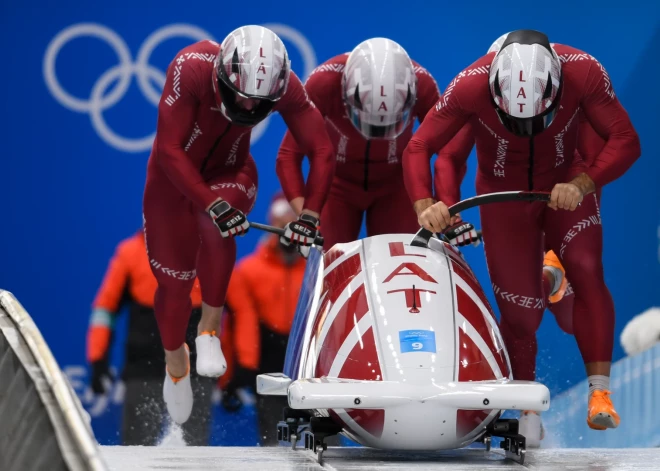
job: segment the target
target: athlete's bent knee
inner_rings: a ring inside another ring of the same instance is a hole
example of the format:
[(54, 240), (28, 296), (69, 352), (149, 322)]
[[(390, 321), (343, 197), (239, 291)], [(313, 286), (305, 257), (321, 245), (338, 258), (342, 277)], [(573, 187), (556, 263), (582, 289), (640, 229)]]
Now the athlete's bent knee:
[(517, 339), (521, 340), (534, 338), (542, 320), (542, 311), (533, 309), (528, 312), (502, 312), (501, 319), (501, 325), (506, 325), (506, 329)]
[(581, 253), (577, 254), (572, 254), (564, 258), (563, 262), (566, 268), (568, 279), (574, 284), (579, 283), (580, 279), (587, 279), (591, 281), (604, 279), (604, 274), (602, 260), (601, 258), (587, 254)]

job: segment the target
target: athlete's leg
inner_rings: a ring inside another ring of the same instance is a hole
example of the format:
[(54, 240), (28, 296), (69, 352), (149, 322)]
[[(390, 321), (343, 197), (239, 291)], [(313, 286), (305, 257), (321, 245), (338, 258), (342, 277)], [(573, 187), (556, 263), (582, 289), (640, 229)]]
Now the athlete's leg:
[[(570, 277), (566, 274), (568, 281), (567, 287), (563, 298), (558, 303), (550, 303), (548, 307), (555, 317), (559, 326), (565, 333), (573, 335), (574, 334), (573, 325), (573, 320), (575, 300), (574, 290), (570, 282)], [(600, 209), (602, 189), (597, 189), (596, 196), (597, 203)], [(548, 246), (545, 250), (551, 250)]]
[[(548, 241), (560, 258), (570, 277), (575, 295), (573, 322), (574, 334), (585, 365), (590, 384), (590, 410), (588, 420), (591, 428), (617, 427), (619, 419), (609, 400), (609, 380), (614, 338), (615, 316), (613, 300), (605, 283), (602, 261), (602, 227), (596, 195), (588, 195), (574, 212), (546, 210), (545, 230)], [(602, 423), (593, 419), (597, 416), (603, 419)], [(592, 413), (594, 408), (602, 412)]]
[[(573, 288), (566, 274), (567, 282), (566, 290), (560, 301), (556, 302), (551, 302), (548, 304), (548, 308), (553, 314), (559, 327), (566, 333), (572, 335), (574, 334), (573, 325), (573, 319), (575, 299)], [(544, 278), (548, 279), (549, 284), (554, 285), (554, 280), (550, 274), (544, 269)], [(598, 189), (596, 193), (596, 200), (600, 208), (602, 189)], [(551, 250), (546, 238), (546, 245), (545, 249), (546, 253)], [(546, 293), (550, 298), (551, 293), (546, 291)]]
[(546, 304), (540, 275), (542, 271), (542, 233), (538, 219), (539, 203), (505, 203), (482, 206), (480, 210), (484, 244), (488, 268), (496, 299), (500, 312), (500, 330), (510, 358), (514, 378), (520, 380), (534, 380), (537, 350), (536, 332), (540, 324)]
[(190, 295), (196, 274), (195, 266), (197, 254), (200, 245), (195, 213), (190, 202), (181, 197), (169, 184), (156, 185), (153, 181), (148, 181), (144, 197), (144, 220), (146, 244), (152, 271), (158, 283), (154, 301), (154, 310), (166, 356), (168, 370), (174, 378), (185, 376), (188, 366), (187, 357), (184, 347), (186, 331), (192, 307)]
[(416, 215), (409, 197), (406, 191), (402, 178), (388, 185), (388, 191), (375, 198), (371, 206), (368, 208), (366, 221), (367, 233), (370, 236), (382, 234), (415, 234), (420, 228)]
[[(203, 304), (202, 316), (198, 331), (219, 331), (222, 309), (225, 299), (227, 286), (234, 266), (236, 255), (236, 238), (222, 238), (219, 230), (210, 217), (203, 213), (198, 213), (197, 222), (201, 238), (201, 246), (197, 263), (197, 272), (201, 288)], [(210, 188), (220, 197), (227, 201), (231, 206), (240, 210), (247, 215), (253, 208), (256, 198), (258, 181), (256, 169), (252, 160), (240, 171), (216, 177), (208, 182)]]
[[(196, 340), (197, 354), (197, 372), (204, 376), (221, 376), (226, 369), (226, 363), (221, 351), (219, 340), (223, 308), (228, 284), (236, 260), (236, 239), (222, 237), (218, 228), (207, 214), (198, 213), (197, 224), (201, 238), (201, 246), (197, 263), (197, 271), (202, 294), (202, 317), (198, 326), (198, 336)], [(258, 182), (256, 168), (253, 161), (250, 159), (240, 171), (212, 178), (208, 183), (211, 189), (233, 207), (239, 209), (247, 215), (252, 210), (256, 197)]]
[[(500, 331), (509, 355), (514, 380), (535, 380), (537, 345), (536, 333), (541, 322), (547, 299), (543, 290), (549, 290), (549, 285), (544, 287), (541, 278), (543, 258), (542, 245), (543, 238), (538, 214), (544, 210), (540, 203), (504, 203), (483, 206), (480, 208), (483, 237), (488, 268), (500, 314)], [(519, 432), (526, 437), (528, 448), (538, 447), (543, 437), (543, 431), (539, 414), (529, 411), (522, 411), (519, 421)]]
[(564, 268), (554, 251), (548, 245), (547, 237), (545, 240), (545, 252), (543, 272), (546, 299), (548, 300), (548, 308), (553, 314), (559, 327), (566, 333), (573, 335), (573, 312), (574, 298), (572, 288), (569, 284)]
[(354, 186), (343, 183), (336, 178), (334, 179), (331, 189), (321, 214), (321, 232), (324, 238), (324, 243), (323, 250), (327, 251), (332, 248), (335, 244), (354, 241), (358, 239), (362, 222), (363, 215), (362, 200), (364, 196), (362, 191)]
[(575, 299), (573, 292), (572, 286), (569, 281), (567, 289), (562, 299), (558, 302), (548, 304), (548, 308), (553, 314), (558, 325), (562, 331), (570, 335), (574, 335), (573, 324), (573, 318)]
[(166, 371), (163, 387), (163, 396), (169, 414), (174, 421), (181, 424), (188, 420), (193, 406), (193, 395), (190, 383), (190, 366), (185, 337), (191, 310), (190, 294), (196, 276), (195, 262), (200, 243), (196, 223), (196, 213), (191, 203), (180, 195), (168, 181), (153, 182), (148, 179), (145, 191), (143, 206), (146, 244), (151, 267), (158, 284), (154, 300), (154, 310), (165, 352)]
[(588, 374), (609, 374), (609, 364), (611, 360), (614, 337), (614, 308), (612, 298), (605, 284), (602, 260), (602, 227), (595, 195), (588, 195), (574, 212), (547, 210), (545, 221), (546, 236), (554, 251), (558, 254), (570, 277), (575, 296), (575, 315), (573, 321), (576, 339), (586, 365)]

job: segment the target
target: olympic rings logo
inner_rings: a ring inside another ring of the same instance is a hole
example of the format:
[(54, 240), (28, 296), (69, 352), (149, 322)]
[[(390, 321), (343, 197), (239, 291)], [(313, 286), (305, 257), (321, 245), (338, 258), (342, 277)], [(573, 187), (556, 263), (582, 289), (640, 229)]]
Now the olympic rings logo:
[[(117, 104), (126, 94), (134, 76), (145, 99), (157, 107), (166, 78), (165, 72), (149, 64), (152, 53), (162, 42), (175, 37), (189, 38), (195, 41), (206, 39), (216, 40), (210, 33), (194, 25), (186, 24), (174, 24), (162, 27), (147, 37), (141, 46), (134, 62), (129, 48), (125, 41), (114, 31), (104, 25), (93, 23), (80, 23), (68, 27), (56, 35), (48, 45), (43, 62), (43, 73), (45, 82), (53, 97), (63, 106), (74, 112), (89, 114), (93, 128), (106, 143), (118, 150), (126, 152), (139, 152), (150, 151), (156, 132), (140, 138), (130, 138), (119, 135), (106, 123), (103, 113)], [(105, 41), (114, 51), (120, 62), (103, 73), (94, 84), (88, 98), (84, 99), (73, 95), (63, 88), (56, 75), (56, 61), (61, 50), (69, 42), (80, 37), (92, 37)], [(298, 30), (282, 24), (264, 24), (270, 29), (297, 48), (302, 58), (304, 67), (304, 78), (309, 76), (317, 64), (315, 52), (309, 41)], [(251, 142), (256, 142), (264, 133), (268, 125), (268, 118), (253, 129)], [(116, 81), (116, 87), (108, 94), (108, 89)], [(159, 86), (160, 90), (154, 87), (154, 83)]]

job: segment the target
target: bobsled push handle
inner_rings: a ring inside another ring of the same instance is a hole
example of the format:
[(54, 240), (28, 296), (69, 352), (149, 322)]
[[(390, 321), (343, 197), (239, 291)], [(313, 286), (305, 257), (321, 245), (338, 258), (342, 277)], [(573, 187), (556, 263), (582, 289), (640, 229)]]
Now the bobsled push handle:
[[(250, 227), (260, 230), (276, 234), (281, 236), (284, 235), (285, 231), (284, 229), (260, 223), (250, 222)], [(322, 247), (324, 243), (324, 240), (322, 236), (317, 236), (314, 242), (315, 245)]]
[[(550, 201), (550, 192), (512, 191), (509, 192), (502, 192), (490, 193), (469, 198), (459, 202), (449, 208), (450, 216), (454, 216), (464, 210), (487, 204), (503, 202), (522, 201), (535, 202), (537, 201), (546, 202)], [(410, 246), (427, 247), (429, 240), (434, 236), (432, 232), (424, 228), (420, 228), (411, 242)]]

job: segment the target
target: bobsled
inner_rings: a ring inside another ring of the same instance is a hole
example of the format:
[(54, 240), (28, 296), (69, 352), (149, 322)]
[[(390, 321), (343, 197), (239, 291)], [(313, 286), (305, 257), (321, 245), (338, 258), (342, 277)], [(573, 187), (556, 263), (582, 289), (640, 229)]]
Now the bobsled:
[(477, 279), (458, 249), (427, 231), (421, 230), (416, 234), (388, 234), (336, 245), (326, 252), (311, 250), (288, 344), (284, 372), (258, 375), (257, 390), (258, 394), (288, 396), (288, 405), (278, 426), (278, 439), (295, 447), (298, 440), (304, 440), (305, 447), (317, 453), (320, 463), (328, 435), (341, 434), (364, 446), (390, 450), (440, 450), (463, 448), (479, 440), (490, 450), (491, 437), (503, 437), (501, 444), (508, 457), (523, 463), (525, 454), (525, 438), (518, 433), (518, 420), (500, 418), (504, 410), (524, 410), (547, 411), (550, 401), (549, 389), (538, 382), (513, 381), (509, 358), (492, 309)]

